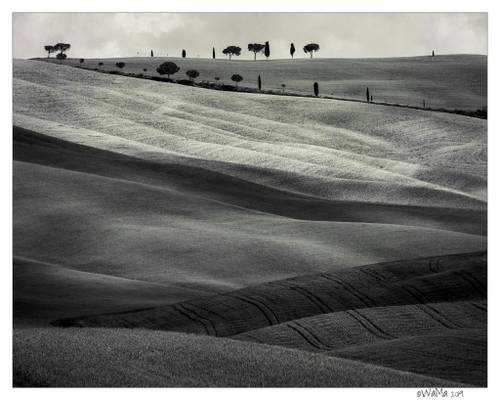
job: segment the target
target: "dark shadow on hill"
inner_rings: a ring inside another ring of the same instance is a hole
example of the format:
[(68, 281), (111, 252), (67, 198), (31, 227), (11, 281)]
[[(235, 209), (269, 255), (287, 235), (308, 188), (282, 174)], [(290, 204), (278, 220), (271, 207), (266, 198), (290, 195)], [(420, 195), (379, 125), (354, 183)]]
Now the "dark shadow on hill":
[[(160, 187), (186, 191), (202, 197), (253, 210), (303, 220), (378, 223), (396, 224), (425, 227), (481, 235), (485, 235), (487, 230), (486, 211), (437, 207), (426, 207), (399, 205), (392, 205), (350, 201), (337, 201), (314, 197), (277, 189), (254, 183), (209, 169), (185, 165), (185, 157), (178, 157), (179, 163), (166, 162), (162, 163), (149, 161), (81, 145), (54, 138), (14, 126), (14, 160), (126, 180)], [(226, 164), (218, 161), (207, 161), (208, 166)]]
[(345, 269), (335, 272), (301, 276), (263, 284), (238, 290), (136, 313), (68, 318), (52, 322), (55, 326), (104, 327), (130, 327), (177, 331), (215, 336), (229, 336), (310, 316), (353, 309), (401, 305), (480, 300), (486, 300), (486, 252), (481, 252), (392, 262)]
[(482, 252), (384, 263), (310, 275), (305, 275), (175, 304), (137, 312), (76, 317), (52, 321), (54, 326), (67, 327), (143, 328), (153, 330), (182, 332), (206, 336), (229, 337), (247, 342), (266, 344), (365, 362), (371, 364), (482, 387), (487, 386), (487, 286), (486, 253)]

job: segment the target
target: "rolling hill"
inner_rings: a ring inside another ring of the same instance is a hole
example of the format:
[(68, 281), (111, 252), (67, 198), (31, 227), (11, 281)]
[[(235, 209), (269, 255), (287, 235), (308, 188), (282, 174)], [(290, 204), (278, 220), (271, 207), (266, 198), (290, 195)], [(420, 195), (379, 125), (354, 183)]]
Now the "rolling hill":
[[(348, 310), (399, 305), (435, 303), (440, 302), (486, 300), (486, 259), (484, 253), (420, 259), (341, 269), (335, 272), (298, 276), (284, 280), (275, 281), (234, 291), (142, 311), (71, 318), (55, 321), (58, 326), (136, 327), (221, 336), (231, 336), (305, 317)], [(397, 270), (399, 274), (393, 275), (392, 270)]]
[(219, 77), (222, 83), (233, 84), (230, 78), (232, 74), (239, 73), (244, 79), (241, 85), (256, 88), (258, 75), (262, 75), (263, 89), (282, 90), (281, 84), (285, 84), (287, 92), (311, 95), (314, 81), (319, 82), (320, 94), (365, 101), (365, 91), (368, 86), (375, 101), (417, 106), (421, 106), (424, 99), (427, 107), (440, 108), (476, 109), (486, 107), (487, 103), (487, 57), (480, 55), (440, 55), (435, 57), (428, 56), (400, 58), (338, 59), (256, 60), (258, 61), (239, 60), (235, 58), (231, 61), (220, 59), (161, 57), (106, 59), (86, 59), (82, 65), (78, 59), (67, 59), (63, 63), (91, 69), (97, 68), (107, 71), (118, 70), (115, 63), (121, 61), (125, 62), (124, 72), (156, 76), (157, 66), (166, 61), (173, 61), (180, 67), (180, 71), (172, 77), (179, 79), (187, 79), (185, 72), (190, 69), (197, 69), (201, 75), (196, 79), (214, 81), (214, 77)]
[[(453, 114), (333, 100), (216, 91), (96, 72), (50, 62), (14, 60), (13, 194), (14, 198), (14, 385), (28, 386), (296, 386), (299, 375), (304, 386), (486, 386), (487, 121)], [(481, 59), (459, 56), (453, 59), (405, 60), (413, 66), (418, 61), (437, 87), (446, 70), (458, 93), (449, 93), (439, 101), (476, 100), (471, 94), (483, 75), (476, 68)], [(395, 66), (379, 60), (382, 86)], [(470, 62), (461, 75), (453, 72), (460, 60)], [(126, 61), (138, 68), (159, 59)], [(409, 87), (397, 86), (405, 96), (414, 96)], [(279, 67), (279, 62), (268, 62), (269, 70)], [(316, 59), (310, 66), (331, 62)], [(401, 75), (406, 75), (404, 62), (400, 60)], [(215, 61), (232, 67), (239, 63)], [(256, 66), (265, 61), (240, 65)]]
[(344, 269), (335, 273), (307, 275), (178, 303), (168, 306), (135, 311), (70, 318), (54, 321), (54, 326), (87, 328), (91, 327), (148, 329), (155, 331), (172, 331), (218, 337), (223, 342), (229, 338), (239, 340), (361, 361), (371, 364), (477, 386), (485, 386), (487, 382), (487, 350), (486, 261), (485, 254), (474, 253), (443, 257), (412, 260)]
[(14, 386), (49, 387), (261, 387), (404, 387), (413, 386), (462, 387), (467, 385), (437, 378), (380, 367), (359, 362), (271, 346), (228, 340), (169, 332), (157, 332), (145, 330), (79, 329), (62, 329), (36, 328), (38, 329), (17, 329), (14, 334)]

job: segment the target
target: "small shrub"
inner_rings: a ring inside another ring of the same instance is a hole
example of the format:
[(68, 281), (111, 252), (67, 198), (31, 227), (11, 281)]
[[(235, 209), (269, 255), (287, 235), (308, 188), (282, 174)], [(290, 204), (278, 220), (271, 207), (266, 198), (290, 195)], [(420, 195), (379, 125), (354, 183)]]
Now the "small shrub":
[(119, 68), (121, 69), (125, 67), (125, 63), (123, 62), (117, 62), (115, 65)]
[(155, 81), (166, 82), (173, 82), (172, 79), (163, 77), (161, 76), (152, 76), (151, 79)]
[(99, 62), (98, 65), (101, 66), (103, 65), (103, 62)]
[(191, 80), (181, 79), (179, 80), (177, 80), (176, 83), (183, 85), (193, 86), (193, 82)]
[(186, 70), (186, 75), (192, 80), (196, 78), (200, 75), (198, 71), (196, 70), (188, 70), (187, 72)]

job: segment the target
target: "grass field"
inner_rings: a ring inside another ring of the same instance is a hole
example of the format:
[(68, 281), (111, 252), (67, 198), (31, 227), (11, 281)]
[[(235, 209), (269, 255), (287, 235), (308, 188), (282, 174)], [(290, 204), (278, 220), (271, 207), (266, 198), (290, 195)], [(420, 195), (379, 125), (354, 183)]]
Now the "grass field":
[(424, 99), (427, 107), (440, 108), (477, 109), (486, 107), (487, 79), (487, 57), (479, 55), (444, 55), (434, 57), (425, 56), (419, 57), (376, 59), (316, 59), (239, 61), (236, 57), (231, 61), (222, 59), (178, 58), (157, 57), (153, 58), (87, 59), (81, 65), (78, 59), (69, 59), (62, 62), (91, 69), (97, 68), (107, 71), (118, 70), (115, 63), (121, 61), (126, 62), (122, 72), (157, 76), (156, 68), (164, 61), (173, 61), (180, 67), (180, 71), (171, 77), (178, 79), (189, 79), (184, 73), (190, 69), (196, 69), (201, 73), (197, 80), (214, 81), (214, 77), (219, 77), (221, 83), (234, 84), (229, 78), (236, 72), (245, 78), (240, 85), (256, 88), (258, 75), (262, 75), (263, 89), (282, 91), (282, 84), (286, 85), (285, 92), (313, 95), (313, 83), (317, 81), (322, 95), (362, 100), (366, 100), (365, 91), (369, 87), (375, 101), (417, 106), (421, 106)]
[[(264, 284), (158, 308), (131, 313), (84, 317), (60, 321), (63, 326), (143, 327), (152, 329), (173, 330), (218, 336), (230, 336), (264, 327), (314, 315), (361, 308), (467, 300), (484, 300), (486, 296), (486, 278), (485, 255), (480, 253), (467, 256), (443, 257), (350, 268), (331, 273), (303, 275), (284, 280), (268, 282)], [(389, 270), (394, 269), (401, 270), (402, 274), (391, 279)]]
[[(486, 386), (486, 297), (487, 121), (459, 115), (353, 102), (216, 91), (95, 72), (56, 63), (14, 60), (14, 384), (22, 386), (295, 386), (300, 375), (304, 386)], [(461, 56), (417, 60), (435, 84), (452, 84), (461, 91), (441, 97), (441, 103), (474, 98), (471, 92), (483, 74), (475, 69), (486, 59)], [(473, 78), (449, 72), (462, 61)], [(217, 60), (214, 64), (259, 66), (266, 64)], [(393, 74), (384, 59), (378, 61), (385, 80)], [(160, 61), (156, 59), (125, 60), (129, 66)], [(314, 60), (310, 65), (337, 67), (331, 60)], [(397, 89), (408, 97), (413, 91), (400, 85)], [(396, 60), (404, 76), (405, 60)], [(438, 81), (448, 70), (449, 82)], [(269, 70), (283, 61), (268, 62)]]
[(169, 332), (157, 332), (146, 330), (108, 329), (64, 329), (39, 328), (16, 330), (14, 334), (14, 386), (84, 387), (180, 387), (295, 387), (299, 386), (320, 387), (427, 387), (431, 386), (446, 387), (465, 386), (455, 382), (348, 360), (278, 347), (249, 343), (227, 339), (222, 341), (214, 338)]

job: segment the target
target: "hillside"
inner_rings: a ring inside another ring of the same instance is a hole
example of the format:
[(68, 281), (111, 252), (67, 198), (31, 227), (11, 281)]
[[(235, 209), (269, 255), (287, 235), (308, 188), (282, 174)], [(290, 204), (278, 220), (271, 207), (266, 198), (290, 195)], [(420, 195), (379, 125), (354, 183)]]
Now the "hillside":
[[(14, 242), (14, 382), (16, 386), (295, 386), (299, 380), (305, 386), (486, 386), (487, 232), (487, 121), (454, 114), (333, 100), (218, 91), (96, 72), (55, 63), (14, 60), (13, 196)], [(460, 97), (468, 98), (467, 82)]]
[(486, 194), (486, 121), (454, 115), (338, 101), (270, 96), (241, 93), (226, 93), (102, 74), (34, 61), (16, 63), (14, 71), (14, 123), (18, 126), (72, 141), (130, 155), (148, 154), (141, 158), (187, 164), (221, 172), (256, 183), (333, 200), (347, 200), (393, 204), (417, 205), (484, 209)]
[(334, 273), (307, 275), (178, 303), (173, 305), (123, 313), (85, 316), (54, 321), (52, 325), (66, 327), (144, 328), (159, 332), (173, 331), (220, 337), (220, 342), (226, 342), (228, 337), (239, 340), (362, 361), (371, 364), (477, 386), (486, 386), (487, 352), (486, 255), (476, 253), (442, 257), (403, 261), (345, 269)]
[[(298, 276), (284, 280), (278, 280), (234, 291), (142, 311), (71, 318), (54, 322), (59, 326), (136, 327), (221, 336), (229, 336), (315, 315), (357, 309), (401, 305), (480, 300), (486, 300), (486, 254), (475, 254), (429, 258), (342, 269), (334, 273), (324, 273)], [(400, 275), (394, 275), (392, 270), (397, 270)]]
[(395, 370), (343, 359), (330, 357), (271, 346), (190, 335), (142, 330), (76, 329), (39, 329), (20, 329), (14, 332), (14, 386), (87, 387), (289, 387), (388, 387), (428, 386), (447, 387), (465, 386), (454, 382)]
[[(14, 255), (22, 260), (68, 269), (95, 279), (101, 276), (158, 284), (170, 289), (167, 295), (157, 296), (168, 303), (234, 289), (300, 275), (386, 261), (485, 249), (486, 217), (486, 121), (454, 115), (395, 108), (388, 118), (387, 107), (322, 100), (219, 92), (109, 75), (36, 61), (16, 61), (14, 71), (14, 123), (19, 126), (14, 133)], [(54, 275), (46, 274), (47, 279), (36, 279), (37, 291), (25, 277), (18, 302), (26, 309), (43, 294), (47, 303), (60, 294), (52, 289)], [(85, 296), (37, 314), (52, 319), (87, 313), (88, 302)], [(98, 302), (96, 313), (154, 306), (158, 303), (139, 294), (122, 303)], [(32, 276), (34, 269), (23, 268), (23, 275)]]
[[(180, 67), (180, 71), (174, 77), (178, 79), (187, 79), (185, 72), (189, 69), (196, 69), (201, 73), (197, 80), (205, 80), (214, 81), (214, 77), (219, 77), (222, 83), (233, 84), (229, 78), (236, 72), (245, 78), (240, 85), (257, 88), (257, 75), (261, 75), (264, 89), (282, 90), (281, 83), (286, 85), (286, 91), (311, 95), (313, 82), (317, 81), (320, 86), (320, 94), (352, 99), (365, 100), (365, 89), (369, 87), (375, 101), (417, 106), (421, 106), (424, 99), (427, 107), (476, 110), (487, 106), (487, 57), (479, 55), (441, 55), (433, 58), (428, 56), (399, 58), (347, 59), (333, 59), (259, 60), (255, 61), (239, 60), (235, 57), (230, 62), (226, 59), (179, 58), (173, 57), (102, 59), (86, 59), (81, 66), (90, 69), (98, 68), (106, 71), (117, 70), (115, 62), (122, 61), (127, 65), (122, 71), (155, 76), (158, 65), (165, 61), (173, 61)], [(79, 59), (67, 59), (64, 63), (74, 65), (80, 65)]]

